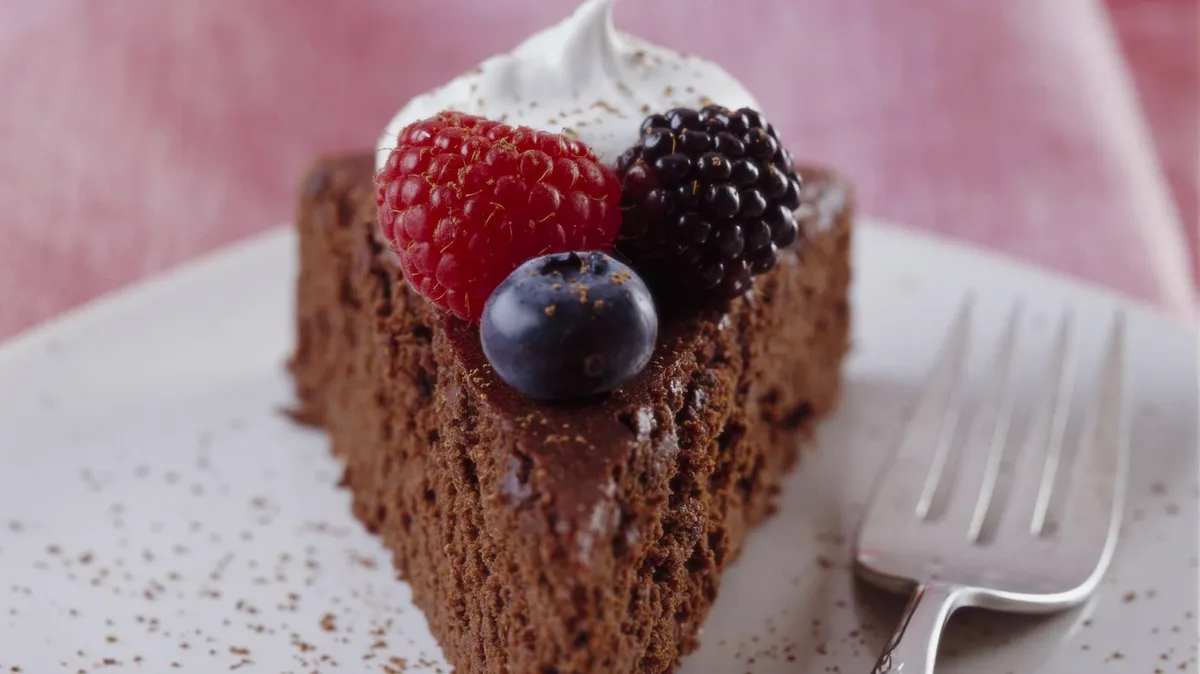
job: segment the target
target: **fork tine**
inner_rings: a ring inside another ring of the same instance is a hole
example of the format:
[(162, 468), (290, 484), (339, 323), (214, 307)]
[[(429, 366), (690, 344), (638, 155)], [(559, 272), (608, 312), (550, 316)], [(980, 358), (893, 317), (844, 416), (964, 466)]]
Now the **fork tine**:
[(1049, 511), (1052, 495), (1057, 479), (1071, 406), (1071, 399), (1076, 381), (1077, 355), (1072, 346), (1073, 318), (1069, 313), (1063, 320), (1063, 340), (1060, 344), (1061, 365), (1050, 425), (1051, 434), (1045, 459), (1045, 466), (1039, 486), (1030, 530), (1032, 534), (1039, 535), (1043, 532)]
[[(954, 320), (947, 337), (908, 421), (900, 441), (890, 461), (880, 474), (873, 499), (874, 507), (893, 509), (897, 512), (909, 512), (918, 517), (925, 517), (921, 509), (929, 507), (921, 485), (929, 486), (930, 478), (939, 468), (938, 454), (946, 451), (947, 436), (946, 427), (949, 421), (952, 425), (957, 407), (953, 394), (959, 384), (968, 352), (974, 297), (968, 295)], [(944, 465), (944, 455), (940, 461)]]
[(997, 349), (988, 384), (981, 397), (972, 417), (966, 438), (961, 445), (959, 474), (946, 510), (944, 521), (950, 531), (959, 534), (965, 533), (971, 542), (977, 540), (992, 498), (1007, 438), (1013, 402), (1014, 355), (1017, 348), (1018, 334), (1024, 307), (1018, 300), (1010, 310), (1002, 340)]
[(1070, 403), (1075, 377), (1076, 360), (1073, 348), (1073, 317), (1068, 308), (1061, 319), (1054, 349), (1047, 366), (1047, 375), (1041, 397), (1035, 404), (1033, 418), (1018, 454), (1007, 461), (1014, 473), (1012, 478), (1004, 514), (1000, 524), (1001, 532), (1009, 532), (1015, 528), (1021, 529), (1023, 534), (1036, 536), (1041, 534), (1058, 470), (1070, 409)]
[(1129, 460), (1124, 392), (1124, 315), (1119, 313), (1114, 320), (1099, 378), (1097, 395), (1086, 411), (1085, 423), (1071, 476), (1063, 521), (1075, 526), (1108, 527), (1110, 539), (1119, 523), (1123, 507)]

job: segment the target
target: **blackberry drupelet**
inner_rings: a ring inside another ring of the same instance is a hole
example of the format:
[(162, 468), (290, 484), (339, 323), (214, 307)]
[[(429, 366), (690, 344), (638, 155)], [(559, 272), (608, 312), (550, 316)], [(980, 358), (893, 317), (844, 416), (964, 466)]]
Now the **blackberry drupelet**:
[(642, 123), (640, 140), (619, 158), (616, 169), (622, 184), (622, 226), (615, 247), (660, 294), (675, 297), (689, 296), (731, 299), (751, 288), (753, 276), (774, 268), (779, 250), (792, 245), (799, 234), (793, 212), (800, 204), (801, 186), (790, 152), (782, 147), (774, 127), (759, 112), (749, 108), (734, 110), (711, 104), (698, 110), (679, 108), (647, 117)]

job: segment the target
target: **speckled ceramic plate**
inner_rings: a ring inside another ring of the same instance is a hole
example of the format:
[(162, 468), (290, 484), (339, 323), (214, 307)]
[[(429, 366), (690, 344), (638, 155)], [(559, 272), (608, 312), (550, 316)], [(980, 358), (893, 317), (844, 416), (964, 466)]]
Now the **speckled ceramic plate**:
[[(379, 543), (355, 522), (322, 434), (298, 428), (280, 410), (292, 401), (283, 363), (290, 349), (295, 247), (292, 232), (273, 233), (87, 308), (0, 348), (0, 672), (328, 672), (431, 672), (449, 669)], [(1131, 356), (1134, 467), (1124, 537), (1101, 593), (1082, 609), (1039, 620), (963, 612), (945, 640), (939, 674), (1196, 671), (1197, 517), (1197, 371), (1194, 332), (1108, 295), (980, 253), (887, 228), (864, 225), (857, 240), (855, 302), (856, 338), (843, 411), (822, 428), (819, 451), (807, 455), (783, 494), (780, 514), (754, 534), (743, 557), (728, 574), (702, 638), (702, 650), (686, 660), (683, 673), (866, 673), (903, 601), (856, 585), (849, 570), (850, 538), (871, 478), (959, 301), (970, 288), (978, 297), (980, 333), (990, 332), (1018, 293), (1028, 301), (1028, 368), (1036, 370), (1038, 344), (1051, 338), (1051, 316), (1067, 305), (1078, 315), (1085, 343), (1100, 339), (1112, 311), (1125, 307)]]

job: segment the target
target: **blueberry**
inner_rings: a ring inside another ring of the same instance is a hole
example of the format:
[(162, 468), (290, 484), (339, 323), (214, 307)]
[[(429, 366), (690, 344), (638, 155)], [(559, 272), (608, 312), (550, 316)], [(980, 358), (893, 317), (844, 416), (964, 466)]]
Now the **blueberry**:
[(658, 319), (650, 292), (641, 278), (626, 265), (602, 252), (575, 252), (544, 255), (525, 262), (495, 289), (485, 305), (479, 332), (485, 356), (502, 379), (523, 394), (540, 400), (562, 400), (587, 396), (615, 389), (636, 376), (649, 363), (657, 337)]

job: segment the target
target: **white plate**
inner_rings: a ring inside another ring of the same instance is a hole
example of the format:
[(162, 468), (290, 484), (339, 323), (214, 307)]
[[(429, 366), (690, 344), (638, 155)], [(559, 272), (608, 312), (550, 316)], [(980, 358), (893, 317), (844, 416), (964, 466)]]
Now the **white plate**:
[[(447, 671), (405, 584), (395, 581), (385, 550), (354, 521), (323, 435), (300, 429), (279, 411), (292, 400), (283, 364), (291, 346), (295, 240), (284, 229), (114, 297), (6, 345), (0, 358), (0, 672), (78, 672), (120, 666), (146, 672), (211, 672)], [(847, 367), (848, 389), (843, 412), (823, 427), (819, 451), (808, 456), (784, 492), (780, 514), (758, 531), (727, 578), (703, 636), (703, 648), (681, 668), (688, 673), (867, 672), (900, 607), (900, 600), (856, 586), (848, 569), (849, 539), (871, 478), (957, 304), (969, 288), (977, 294), (982, 334), (999, 321), (1016, 293), (1029, 302), (1029, 369), (1058, 309), (1073, 306), (1087, 344), (1097, 341), (1119, 299), (980, 253), (887, 228), (863, 226), (857, 241), (855, 298), (856, 350)], [(1126, 527), (1115, 564), (1099, 596), (1081, 610), (1039, 620), (963, 613), (946, 641), (939, 674), (1030, 672), (1196, 672), (1197, 511), (1197, 375), (1194, 334), (1144, 309), (1127, 305), (1131, 357), (1134, 466)]]

